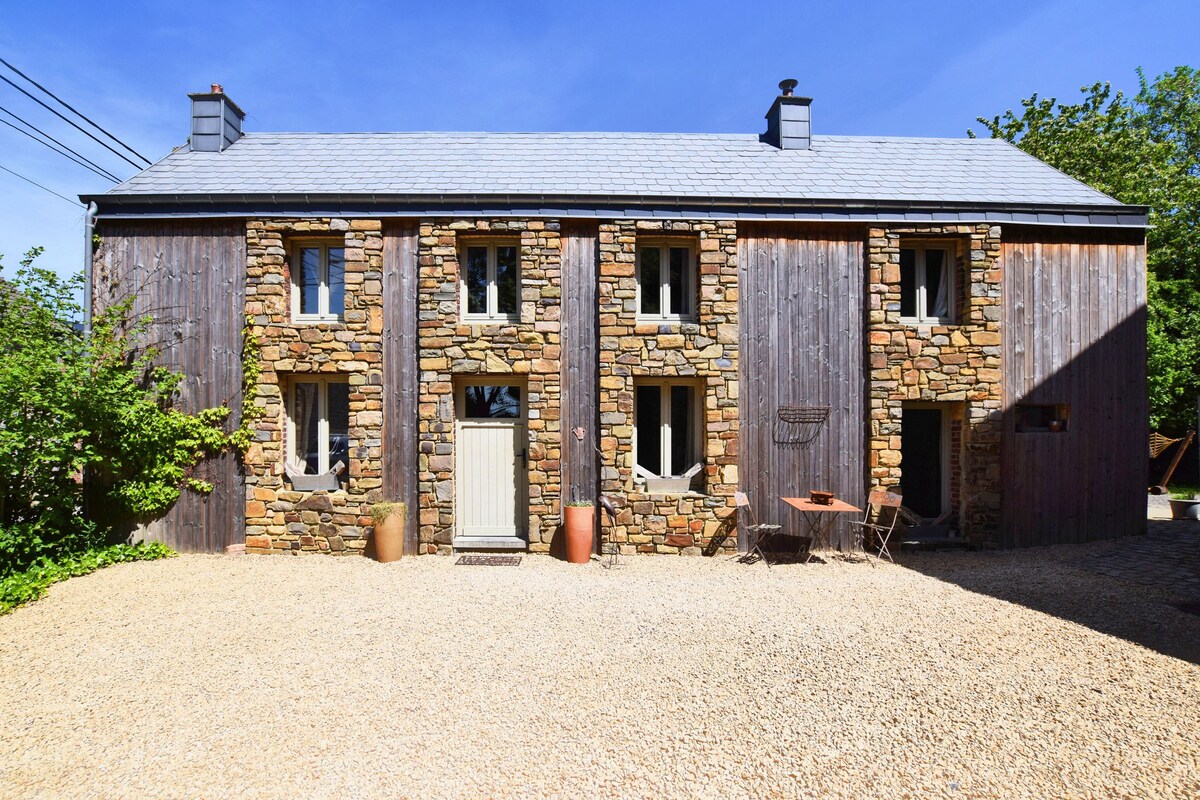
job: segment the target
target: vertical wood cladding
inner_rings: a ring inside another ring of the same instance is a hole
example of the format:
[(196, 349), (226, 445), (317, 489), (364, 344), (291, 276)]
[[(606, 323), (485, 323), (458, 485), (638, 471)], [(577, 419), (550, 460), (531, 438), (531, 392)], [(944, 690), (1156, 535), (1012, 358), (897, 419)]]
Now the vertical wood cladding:
[(383, 456), (382, 471), (384, 499), (405, 502), (409, 512), (406, 523), (404, 553), (413, 555), (418, 551), (419, 503), (417, 480), (417, 406), (418, 384), (417, 357), (417, 222), (407, 220), (387, 223), (384, 228), (383, 272)]
[[(865, 409), (863, 357), (864, 318), (863, 227), (848, 225), (742, 225), (739, 252), (741, 371), (741, 483), (760, 522), (784, 525), (785, 531), (795, 530), (800, 522), (779, 497), (806, 496), (810, 489), (827, 490), (861, 508), (865, 485), (864, 443)], [(779, 406), (828, 406), (832, 409), (824, 427), (810, 445), (795, 449), (782, 448), (773, 442), (773, 426)]]
[[(562, 473), (564, 502), (579, 500), (595, 500), (599, 491), (597, 448), (599, 444), (598, 429), (597, 347), (598, 343), (596, 295), (597, 277), (597, 223), (565, 223), (562, 232), (563, 254), (562, 394)], [(577, 438), (572, 432), (582, 428), (582, 438)]]
[[(1146, 521), (1148, 409), (1146, 383), (1146, 310), (1145, 247), (1141, 233), (1006, 227), (1003, 234), (1004, 303), (1003, 314), (1005, 377), (1003, 534), (1006, 547), (1089, 541), (1145, 532)], [(1022, 404), (1069, 405), (1067, 426), (1064, 432), (1017, 432), (1015, 407)]]
[[(230, 406), (236, 421), (241, 408), (241, 354), (245, 284), (245, 225), (240, 221), (161, 221), (143, 222), (103, 221), (97, 228), (104, 241), (96, 255), (95, 303), (98, 309), (134, 295), (133, 316), (151, 315), (150, 343), (162, 349), (159, 363), (186, 374), (180, 386), (178, 408), (190, 412), (222, 405)], [(214, 492), (204, 496), (187, 490), (164, 516), (146, 524), (142, 532), (146, 538), (161, 541), (181, 552), (219, 553), (228, 545), (243, 542), (245, 489), (238, 455), (227, 454), (201, 463), (193, 475), (214, 485)]]

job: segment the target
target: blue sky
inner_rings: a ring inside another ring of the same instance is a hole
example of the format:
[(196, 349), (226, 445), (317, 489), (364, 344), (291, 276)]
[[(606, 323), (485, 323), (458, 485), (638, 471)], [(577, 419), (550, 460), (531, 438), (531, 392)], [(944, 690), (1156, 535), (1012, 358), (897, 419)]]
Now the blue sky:
[[(977, 116), (1001, 113), (1032, 93), (1075, 100), (1080, 86), (1104, 79), (1125, 90), (1136, 89), (1136, 66), (1153, 76), (1180, 64), (1200, 65), (1200, 1), (1150, 2), (764, 2), (494, 2), (334, 3), (20, 2), (3, 0), (0, 55), (155, 161), (187, 139), (187, 95), (217, 81), (248, 114), (248, 131), (521, 130), (585, 130), (759, 132), (780, 78), (796, 77), (800, 94), (812, 95), (815, 133), (962, 136)], [(0, 250), (8, 271), (32, 244), (48, 248), (42, 263), (64, 273), (81, 267), (83, 210), (0, 171)], [(106, 189), (106, 182), (0, 125), (0, 163), (68, 197)], [(125, 178), (133, 169), (0, 82), (0, 103)]]

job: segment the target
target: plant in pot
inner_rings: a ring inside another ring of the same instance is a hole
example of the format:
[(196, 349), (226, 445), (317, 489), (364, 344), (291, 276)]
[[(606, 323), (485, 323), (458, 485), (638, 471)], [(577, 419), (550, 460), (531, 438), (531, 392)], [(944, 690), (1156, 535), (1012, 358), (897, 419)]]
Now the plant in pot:
[(592, 501), (575, 501), (565, 504), (565, 533), (567, 562), (580, 564), (589, 562), (592, 554), (594, 533), (594, 505)]
[(371, 509), (375, 555), (378, 562), (386, 563), (401, 559), (403, 553), (405, 520), (407, 516), (407, 506), (402, 502), (384, 502), (374, 504)]
[(1177, 520), (1200, 520), (1200, 498), (1189, 492), (1172, 492), (1169, 501), (1171, 509), (1171, 518)]

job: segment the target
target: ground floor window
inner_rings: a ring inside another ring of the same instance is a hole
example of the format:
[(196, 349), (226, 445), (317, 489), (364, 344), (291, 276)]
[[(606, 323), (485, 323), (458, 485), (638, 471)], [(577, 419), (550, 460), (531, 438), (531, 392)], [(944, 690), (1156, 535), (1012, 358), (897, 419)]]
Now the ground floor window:
[(346, 380), (335, 378), (296, 378), (290, 383), (288, 404), (289, 460), (295, 466), (303, 468), (306, 474), (318, 474), (326, 472), (340, 460), (348, 466), (349, 390)]
[(635, 412), (634, 445), (636, 472), (640, 477), (681, 477), (701, 460), (702, 434), (700, 388), (692, 382), (659, 380), (635, 382)]

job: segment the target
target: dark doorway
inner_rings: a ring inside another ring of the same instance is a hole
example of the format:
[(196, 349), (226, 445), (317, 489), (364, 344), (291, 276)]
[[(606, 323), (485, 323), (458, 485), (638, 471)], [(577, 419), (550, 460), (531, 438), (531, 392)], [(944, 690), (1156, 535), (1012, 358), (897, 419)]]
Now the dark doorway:
[(943, 427), (943, 414), (940, 409), (918, 408), (903, 408), (902, 414), (901, 449), (902, 455), (901, 476), (901, 489), (905, 506), (925, 518), (937, 518), (944, 510)]

